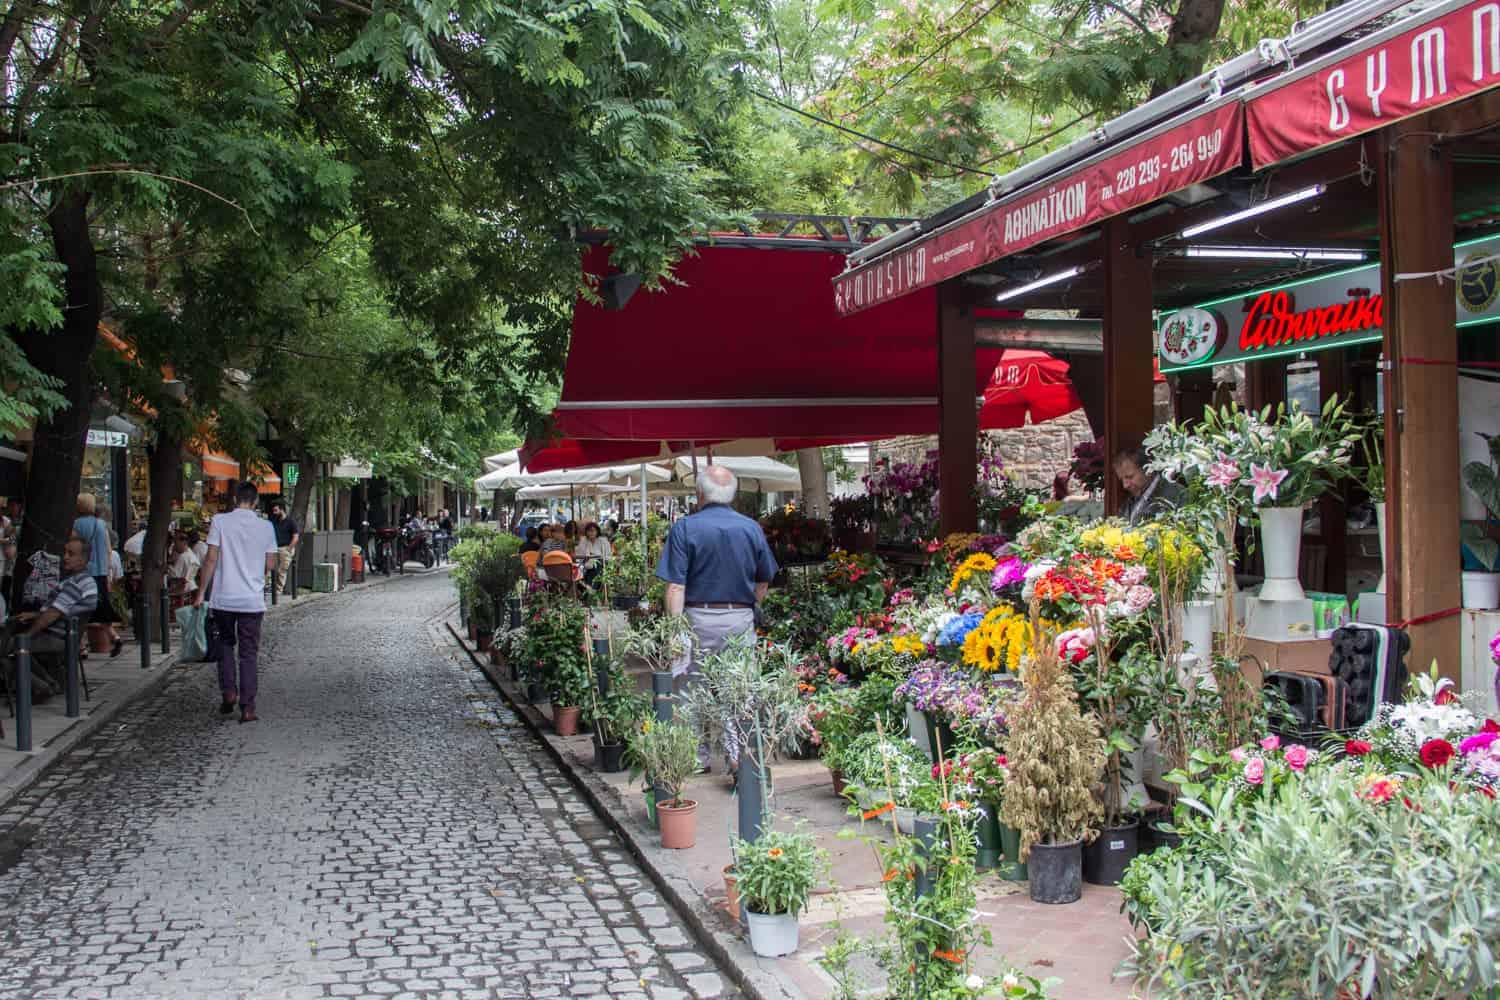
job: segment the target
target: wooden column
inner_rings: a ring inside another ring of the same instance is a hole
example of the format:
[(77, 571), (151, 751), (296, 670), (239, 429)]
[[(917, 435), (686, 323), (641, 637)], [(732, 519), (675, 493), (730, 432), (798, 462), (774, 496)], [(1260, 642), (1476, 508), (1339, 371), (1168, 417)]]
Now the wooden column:
[[(1451, 158), (1431, 140), (1432, 125), (1426, 116), (1388, 128), (1382, 133), (1377, 171), (1384, 311), (1384, 353), (1390, 367), (1386, 374), (1387, 548), (1387, 619), (1406, 620), (1461, 606), (1458, 408), (1456, 305), (1452, 283), (1425, 277), (1396, 282), (1395, 274), (1443, 270), (1453, 267), (1453, 176)], [(1451, 616), (1411, 628), (1410, 670), (1423, 672), (1434, 659), (1444, 677), (1460, 678), (1460, 617)], [(1422, 358), (1451, 363), (1403, 364), (1403, 358)]]
[[(1150, 252), (1139, 251), (1132, 239), (1127, 221), (1121, 216), (1103, 223), (1104, 306), (1103, 329), (1105, 392), (1105, 428), (1106, 460), (1110, 462), (1120, 450), (1139, 446), (1154, 423), (1154, 328), (1152, 318), (1152, 277)], [(1105, 509), (1109, 514), (1120, 511), (1123, 491), (1112, 471), (1106, 476)]]
[(1212, 368), (1203, 368), (1188, 371), (1171, 378), (1174, 398), (1174, 419), (1179, 423), (1195, 423), (1201, 420), (1206, 410), (1213, 405), (1214, 388)]
[(955, 532), (973, 532), (978, 528), (977, 504), (974, 494), (977, 478), (978, 416), (976, 402), (975, 322), (972, 310), (963, 302), (961, 285), (951, 281), (939, 286), (937, 300), (940, 428), (939, 433), (939, 501), (940, 529), (944, 535)]

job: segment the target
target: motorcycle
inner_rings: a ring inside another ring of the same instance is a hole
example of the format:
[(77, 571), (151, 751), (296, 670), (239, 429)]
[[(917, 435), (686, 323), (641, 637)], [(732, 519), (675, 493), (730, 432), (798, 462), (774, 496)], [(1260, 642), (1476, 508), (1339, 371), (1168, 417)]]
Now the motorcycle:
[(409, 525), (401, 529), (399, 538), (396, 545), (396, 560), (398, 572), (407, 561), (417, 561), (426, 569), (431, 569), (437, 563), (431, 540), (431, 534), (424, 526)]

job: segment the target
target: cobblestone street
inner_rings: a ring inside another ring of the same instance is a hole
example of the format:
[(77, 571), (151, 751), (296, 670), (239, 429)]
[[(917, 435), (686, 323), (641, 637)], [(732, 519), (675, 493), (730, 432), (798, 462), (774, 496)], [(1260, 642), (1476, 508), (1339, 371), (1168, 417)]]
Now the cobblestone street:
[(315, 997), (332, 996), (705, 998), (736, 995), (640, 871), (476, 670), (439, 649), (427, 623), (454, 600), (447, 573), (432, 573), (317, 601), (266, 619), (257, 724), (219, 716), (214, 668), (207, 664), (178, 673), (158, 695), (137, 704), (80, 746), (0, 817), (0, 997)]

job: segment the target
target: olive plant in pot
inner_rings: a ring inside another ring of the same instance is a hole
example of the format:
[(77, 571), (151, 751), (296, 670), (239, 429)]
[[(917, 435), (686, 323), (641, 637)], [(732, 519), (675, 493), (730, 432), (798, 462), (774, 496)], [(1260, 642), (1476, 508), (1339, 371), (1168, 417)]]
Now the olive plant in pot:
[(780, 957), (795, 952), (798, 945), (798, 915), (806, 908), (823, 854), (811, 833), (765, 830), (754, 843), (736, 839), (733, 845), (734, 867), (740, 904), (745, 912), (752, 950), (761, 957)]
[(1033, 644), (1030, 663), (1023, 673), (1021, 698), (1013, 704), (1009, 717), (1010, 733), (1007, 745), (1009, 775), (1002, 794), (1002, 821), (1020, 831), (1021, 859), (1028, 864), (1031, 899), (1043, 903), (1075, 902), (1081, 894), (1083, 840), (1094, 835), (1103, 810), (1091, 790), (1104, 768), (1105, 748), (1097, 724), (1080, 713), (1072, 683), (1056, 649), (1055, 638), (1041, 626), (1035, 607), (1032, 612)]
[(633, 775), (644, 774), (658, 793), (655, 805), (663, 848), (690, 849), (695, 844), (697, 801), (682, 798), (682, 790), (687, 780), (698, 768), (698, 733), (694, 728), (680, 721), (661, 722), (649, 718), (631, 736), (627, 745), (626, 758)]
[(625, 654), (637, 657), (654, 673), (671, 673), (676, 666), (685, 666), (693, 648), (694, 636), (690, 623), (684, 615), (644, 615), (632, 619), (629, 627), (622, 637), (622, 647)]

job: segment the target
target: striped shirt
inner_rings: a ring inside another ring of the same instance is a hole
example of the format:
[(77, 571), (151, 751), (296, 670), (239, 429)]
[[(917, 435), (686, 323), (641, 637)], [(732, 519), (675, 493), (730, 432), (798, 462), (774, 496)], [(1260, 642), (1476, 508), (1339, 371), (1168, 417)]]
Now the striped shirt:
[(46, 631), (61, 636), (65, 634), (65, 619), (72, 616), (76, 618), (91, 615), (97, 607), (99, 596), (96, 584), (93, 578), (81, 572), (62, 579), (58, 590), (48, 605), (47, 609), (59, 611), (63, 617), (52, 624)]

